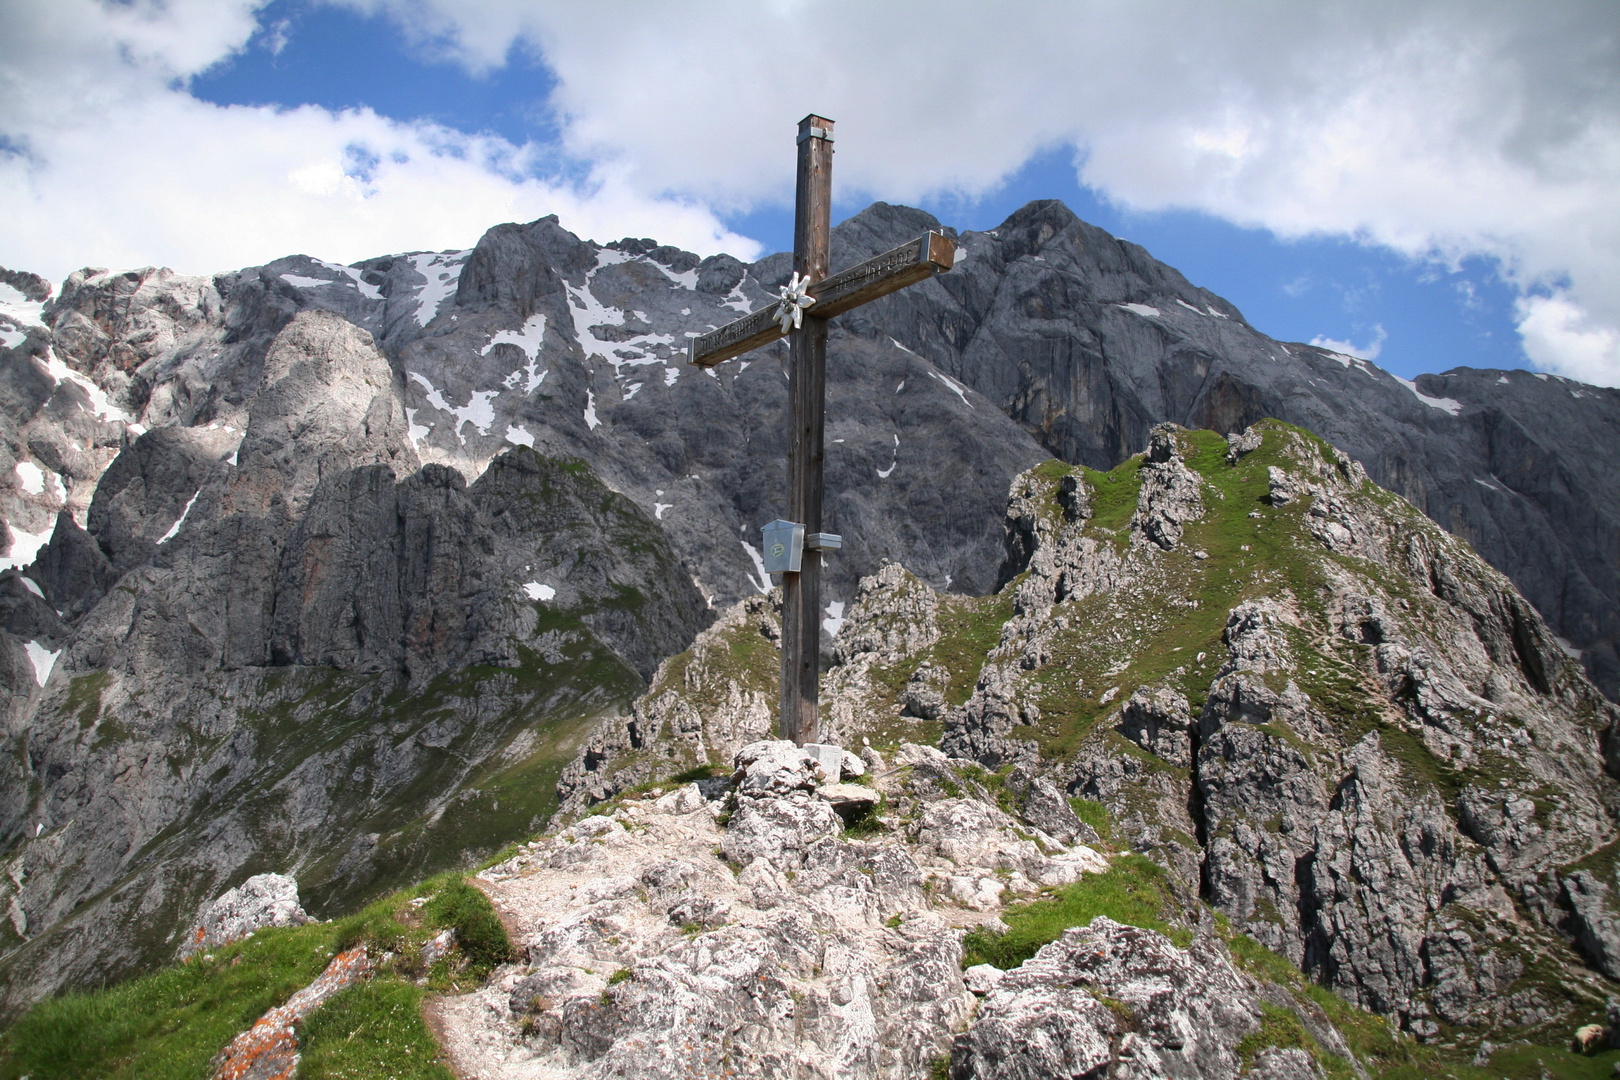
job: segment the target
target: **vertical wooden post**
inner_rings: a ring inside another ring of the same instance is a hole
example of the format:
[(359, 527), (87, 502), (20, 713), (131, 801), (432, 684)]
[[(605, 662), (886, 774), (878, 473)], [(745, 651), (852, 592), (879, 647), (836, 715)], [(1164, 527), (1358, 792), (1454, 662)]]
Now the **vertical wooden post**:
[[(825, 390), (826, 320), (814, 317), (813, 307), (790, 341), (790, 378), (789, 519), (804, 524), (807, 534), (822, 532)], [(780, 719), (781, 737), (799, 745), (819, 741), (818, 700), (820, 620), (820, 551), (808, 549), (803, 554), (800, 572), (783, 574), (782, 697)], [(799, 123), (793, 270), (812, 283), (827, 276), (829, 268), (832, 143), (833, 121), (811, 114)]]

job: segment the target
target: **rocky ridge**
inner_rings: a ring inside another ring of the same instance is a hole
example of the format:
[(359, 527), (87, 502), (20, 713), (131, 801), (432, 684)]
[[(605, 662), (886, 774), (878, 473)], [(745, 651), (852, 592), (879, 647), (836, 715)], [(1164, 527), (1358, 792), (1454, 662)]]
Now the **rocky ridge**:
[[(787, 743), (757, 742), (740, 749), (732, 778), (651, 790), (534, 842), (479, 877), (524, 955), (478, 991), (432, 1004), (434, 1027), (459, 1074), (486, 1077), (925, 1077), (1030, 1078), (1123, 1070), (1143, 1077), (1318, 1077), (1318, 1058), (1348, 1066), (1356, 1056), (1326, 1015), (1309, 998), (1239, 969), (1207, 915), (1197, 933), (1178, 929), (1179, 946), (1163, 933), (1096, 917), (1008, 973), (987, 964), (962, 970), (964, 936), (996, 932), (1004, 905), (1109, 873), (1108, 860), (1084, 845), (1071, 845), (990, 802), (941, 789), (983, 770), (927, 747), (903, 744), (890, 763), (865, 752), (889, 825), (878, 831), (847, 830), (818, 795), (828, 779), (811, 756)], [(1275, 1016), (1300, 1045), (1277, 1045)], [(1168, 915), (1178, 902), (1160, 895)]]
[[(1167, 426), (1153, 430), (1148, 451), (1106, 474), (1050, 462), (1016, 478), (1009, 493), (1006, 587), (979, 600), (940, 594), (895, 564), (868, 578), (847, 618), (822, 695), (833, 739), (851, 745), (937, 740), (946, 753), (983, 771), (946, 782), (1005, 803), (1066, 842), (1097, 833), (1156, 861), (1215, 913), (1322, 985), (1428, 1042), (1465, 1051), (1486, 1040), (1553, 1039), (1602, 1012), (1612, 988), (1617, 788), (1611, 773), (1619, 716), (1508, 580), (1401, 499), (1377, 488), (1353, 460), (1300, 430), (1269, 420), (1229, 439)], [(776, 625), (763, 597), (727, 612), (688, 652), (667, 661), (629, 717), (604, 722), (562, 778), (563, 807), (574, 810), (674, 768), (721, 761), (770, 730)], [(1073, 798), (1093, 819), (1057, 825)]]

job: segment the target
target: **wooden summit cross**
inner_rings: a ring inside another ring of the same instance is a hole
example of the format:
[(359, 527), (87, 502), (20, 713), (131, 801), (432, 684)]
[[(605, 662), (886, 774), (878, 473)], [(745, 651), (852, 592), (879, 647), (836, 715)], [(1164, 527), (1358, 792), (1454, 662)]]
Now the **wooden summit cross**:
[(933, 232), (829, 277), (830, 207), (833, 121), (812, 114), (799, 122), (793, 271), (794, 279), (782, 288), (780, 301), (691, 340), (690, 362), (705, 369), (788, 336), (790, 341), (789, 519), (801, 527), (803, 549), (798, 572), (784, 571), (780, 735), (800, 745), (819, 742), (818, 705), (821, 551), (837, 549), (841, 539), (822, 532), (826, 346), (829, 318), (953, 267), (955, 244), (950, 237)]

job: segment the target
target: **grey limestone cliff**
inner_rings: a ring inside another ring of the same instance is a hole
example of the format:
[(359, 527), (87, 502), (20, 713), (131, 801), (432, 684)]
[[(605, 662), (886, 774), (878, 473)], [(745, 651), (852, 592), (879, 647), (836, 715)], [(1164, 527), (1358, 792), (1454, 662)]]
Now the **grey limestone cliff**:
[[(1090, 836), (1153, 859), (1229, 924), (1356, 1005), (1386, 1016), (1419, 1039), (1454, 1048), (1513, 1038), (1554, 1039), (1603, 1010), (1615, 973), (1620, 793), (1613, 773), (1619, 714), (1505, 577), (1403, 500), (1373, 485), (1355, 461), (1299, 429), (1270, 420), (1230, 438), (1163, 425), (1150, 432), (1149, 450), (1106, 473), (1049, 462), (1016, 478), (1008, 501), (1006, 586), (989, 598), (950, 597), (893, 564), (864, 580), (823, 685), (823, 712), (832, 739), (888, 752), (897, 740), (931, 741), (980, 771), (940, 776), (940, 792), (977, 791), (1054, 836)], [(731, 610), (662, 669), (628, 716), (603, 722), (563, 777), (563, 807), (577, 810), (675, 768), (723, 759), (771, 730), (777, 616), (763, 599)], [(968, 1042), (969, 1075), (996, 1075), (996, 1045)], [(950, 882), (949, 891), (966, 907), (987, 901), (972, 881)]]

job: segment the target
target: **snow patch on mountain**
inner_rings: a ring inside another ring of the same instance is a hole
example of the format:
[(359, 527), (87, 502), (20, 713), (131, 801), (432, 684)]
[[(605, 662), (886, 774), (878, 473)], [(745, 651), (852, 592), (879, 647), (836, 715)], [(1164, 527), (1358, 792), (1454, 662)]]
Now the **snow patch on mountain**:
[(1447, 413), (1454, 417), (1458, 415), (1463, 407), (1461, 402), (1448, 398), (1438, 398), (1427, 396), (1421, 392), (1413, 381), (1392, 375), (1395, 380), (1409, 389), (1418, 400), (1431, 407)]
[(0, 570), (15, 568), (20, 570), (34, 561), (40, 548), (49, 542), (54, 533), (55, 521), (43, 533), (31, 533), (8, 524), (6, 527), (10, 535), (10, 547), (7, 555), (0, 558)]
[(970, 409), (975, 408), (966, 396), (965, 387), (948, 376), (931, 370), (926, 373), (931, 377), (941, 382), (958, 396)]
[(31, 300), (19, 290), (8, 284), (0, 283), (0, 318), (14, 323), (18, 329), (6, 329), (6, 348), (13, 348), (26, 336), (25, 327), (45, 327), (41, 315), (44, 303)]
[(20, 461), (16, 465), (14, 470), (24, 491), (30, 494), (37, 495), (43, 494), (45, 489), (45, 474), (37, 465), (29, 461)]
[(418, 294), (415, 318), (420, 326), (425, 327), (435, 318), (444, 301), (455, 293), (466, 260), (471, 253), (470, 249), (451, 253), (430, 253), (411, 256), (414, 268), (425, 280)]
[(765, 568), (762, 556), (759, 550), (746, 541), (740, 541), (754, 565), (755, 570), (758, 575), (757, 579), (750, 574), (747, 579), (756, 592), (762, 595), (768, 595), (770, 591), (770, 580)]
[(61, 650), (50, 651), (46, 649), (34, 641), (28, 641), (25, 646), (25, 650), (34, 669), (37, 684), (43, 687), (48, 679)]
[(828, 604), (825, 610), (828, 617), (822, 620), (822, 626), (830, 637), (836, 637), (845, 621), (844, 613), (846, 609), (845, 603), (841, 601), (835, 601)]
[(312, 288), (330, 285), (345, 285), (354, 287), (366, 298), (376, 300), (384, 299), (379, 288), (365, 281), (359, 269), (318, 259), (310, 258), (309, 261), (330, 271), (338, 276), (333, 279), (319, 278), (291, 273), (280, 274), (282, 280), (298, 288)]
[(488, 355), (497, 345), (510, 344), (519, 348), (527, 358), (525, 366), (515, 370), (506, 377), (503, 384), (508, 388), (515, 388), (521, 380), (524, 384), (524, 394), (530, 394), (541, 385), (548, 371), (539, 368), (539, 356), (546, 327), (546, 317), (542, 314), (535, 314), (529, 318), (519, 330), (503, 331), (494, 335), (481, 351), (480, 355)]
[(159, 544), (165, 543), (177, 535), (187, 519), (192, 508), (201, 493), (200, 489), (187, 502), (181, 515), (157, 542)]
[(72, 369), (58, 357), (53, 347), (50, 354), (47, 370), (58, 383), (71, 382), (84, 391), (90, 402), (94, 414), (98, 419), (117, 422), (130, 427), (132, 436), (144, 433), (145, 428), (135, 422), (135, 418), (110, 403), (106, 394), (101, 388)]
[[(456, 417), (455, 432), (459, 441), (464, 445), (466, 441), (463, 429), (469, 422), (477, 429), (479, 436), (487, 436), (495, 418), (492, 400), (498, 395), (499, 391), (472, 391), (465, 406), (451, 407), (427, 377), (418, 372), (410, 372), (410, 378), (424, 387), (426, 401), (436, 409)], [(407, 419), (411, 426), (413, 443), (415, 440), (414, 410), (407, 410)]]

